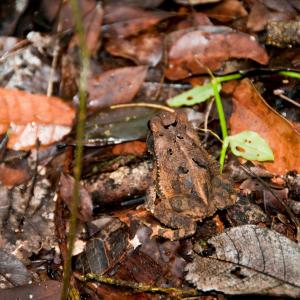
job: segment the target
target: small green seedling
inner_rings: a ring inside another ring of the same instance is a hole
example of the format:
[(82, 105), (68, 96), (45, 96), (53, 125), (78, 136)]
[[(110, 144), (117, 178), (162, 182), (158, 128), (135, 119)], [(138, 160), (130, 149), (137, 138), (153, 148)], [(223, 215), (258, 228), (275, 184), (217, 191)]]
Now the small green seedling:
[(177, 107), (185, 105), (194, 105), (205, 101), (209, 99), (213, 96), (215, 97), (216, 105), (219, 117), (222, 134), (223, 142), (220, 158), (220, 171), (222, 172), (225, 160), (226, 152), (229, 145), (233, 154), (248, 160), (265, 161), (274, 161), (274, 156), (272, 151), (267, 143), (258, 133), (251, 131), (244, 131), (238, 134), (228, 137), (226, 121), (221, 98), (219, 91), (221, 90), (221, 83), (225, 81), (242, 78), (240, 74), (233, 74), (228, 76), (218, 77), (213, 77), (210, 83), (200, 86), (195, 87), (168, 100), (167, 103), (172, 107)]
[[(167, 104), (172, 107), (188, 106), (192, 106), (206, 101), (212, 97), (214, 96), (214, 91), (212, 83), (208, 83), (201, 86), (196, 86), (191, 89), (176, 96), (167, 100)], [(217, 88), (219, 92), (221, 89), (221, 84), (217, 84)]]

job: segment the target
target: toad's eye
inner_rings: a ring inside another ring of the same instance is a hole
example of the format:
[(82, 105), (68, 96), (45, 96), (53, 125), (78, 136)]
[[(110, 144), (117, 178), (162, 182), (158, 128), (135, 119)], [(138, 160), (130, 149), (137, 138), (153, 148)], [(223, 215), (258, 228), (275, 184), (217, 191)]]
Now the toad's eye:
[(187, 174), (189, 171), (186, 167), (182, 166), (180, 166), (177, 168), (177, 172), (181, 174)]
[(171, 156), (172, 154), (173, 156), (173, 150), (170, 148), (167, 149), (167, 154)]
[(172, 123), (164, 123), (164, 119), (163, 121), (163, 125), (165, 129), (167, 129), (172, 126), (175, 127), (177, 126), (177, 120), (176, 120)]

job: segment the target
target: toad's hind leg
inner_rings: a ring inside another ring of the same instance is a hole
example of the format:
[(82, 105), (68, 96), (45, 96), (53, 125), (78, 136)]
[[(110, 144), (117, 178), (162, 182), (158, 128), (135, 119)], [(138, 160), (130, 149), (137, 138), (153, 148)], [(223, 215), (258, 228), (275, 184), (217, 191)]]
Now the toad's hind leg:
[(153, 230), (153, 235), (157, 235), (170, 240), (176, 240), (188, 237), (195, 233), (197, 224), (193, 219), (188, 216), (172, 211), (162, 210), (158, 210), (160, 211), (155, 211), (155, 217), (163, 224), (169, 227), (169, 228), (157, 225)]

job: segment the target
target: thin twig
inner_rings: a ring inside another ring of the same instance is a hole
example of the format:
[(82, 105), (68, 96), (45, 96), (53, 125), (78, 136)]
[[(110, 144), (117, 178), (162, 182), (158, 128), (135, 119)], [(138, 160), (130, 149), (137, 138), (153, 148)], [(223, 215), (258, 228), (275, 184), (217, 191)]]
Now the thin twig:
[(290, 98), (285, 95), (284, 96), (284, 91), (280, 89), (277, 89), (273, 91), (274, 95), (278, 96), (283, 99), (291, 103), (299, 108), (300, 108), (300, 104), (294, 100)]
[(222, 145), (223, 143), (223, 142), (221, 138), (214, 132), (212, 130), (203, 128), (204, 129), (200, 128), (198, 129), (201, 131), (208, 132), (214, 136)]
[[(47, 95), (48, 97), (52, 96), (53, 90), (54, 77), (56, 68), (58, 63), (59, 52), (60, 52), (59, 38), (57, 38), (55, 42), (53, 53), (53, 57), (51, 66), (50, 73), (47, 90)], [(59, 23), (58, 26), (57, 31), (59, 32), (61, 29), (61, 23)]]
[(110, 106), (110, 109), (129, 108), (127, 107), (147, 107), (156, 109), (165, 110), (174, 113), (175, 111), (175, 110), (169, 107), (163, 105), (151, 103), (141, 102), (137, 102), (135, 103), (119, 104)]

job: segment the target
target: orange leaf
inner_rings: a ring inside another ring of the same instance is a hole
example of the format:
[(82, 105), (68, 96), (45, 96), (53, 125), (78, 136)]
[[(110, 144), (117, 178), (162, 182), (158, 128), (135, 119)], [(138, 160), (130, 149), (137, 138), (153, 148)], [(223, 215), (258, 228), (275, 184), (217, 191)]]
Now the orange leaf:
[(290, 170), (295, 170), (300, 173), (300, 136), (294, 128), (292, 124), (282, 117), (268, 105), (248, 79), (243, 79), (235, 90), (233, 96), (233, 112), (230, 120), (231, 134), (233, 135), (245, 130), (251, 130), (257, 132), (266, 140), (273, 151), (275, 159), (274, 162), (266, 162), (262, 164), (268, 171), (279, 174), (284, 174)]
[(0, 163), (0, 182), (7, 187), (11, 187), (19, 185), (23, 183), (29, 179), (31, 177), (29, 168), (24, 166), (17, 168), (13, 168), (2, 163), (1, 165)]
[(75, 111), (60, 99), (56, 97), (48, 97), (44, 95), (30, 94), (23, 91), (0, 88), (0, 104), (1, 108), (0, 113), (0, 135), (8, 131), (9, 137), (9, 141), (7, 147), (16, 150), (25, 150), (33, 148), (38, 138), (43, 146), (57, 141), (70, 132), (71, 126), (75, 115)]

